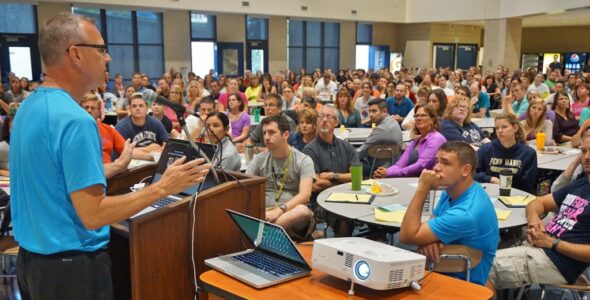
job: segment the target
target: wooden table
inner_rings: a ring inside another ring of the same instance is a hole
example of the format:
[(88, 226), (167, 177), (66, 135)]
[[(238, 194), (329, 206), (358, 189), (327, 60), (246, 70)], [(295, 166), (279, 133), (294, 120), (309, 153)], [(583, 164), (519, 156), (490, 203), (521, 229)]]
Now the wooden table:
[[(227, 299), (314, 299), (423, 299), (427, 298), (436, 299), (488, 299), (492, 297), (492, 291), (485, 287), (437, 273), (432, 273), (422, 283), (422, 291), (416, 292), (410, 288), (397, 289), (386, 291), (373, 290), (359, 285), (355, 285), (355, 296), (349, 296), (348, 291), (350, 287), (350, 283), (316, 270), (312, 270), (312, 275), (260, 290), (254, 288), (215, 270), (210, 270), (200, 276), (200, 285), (203, 289), (201, 299), (208, 299), (209, 293), (217, 295)], [(297, 246), (307, 262), (311, 264), (311, 258), (312, 248), (311, 243)]]

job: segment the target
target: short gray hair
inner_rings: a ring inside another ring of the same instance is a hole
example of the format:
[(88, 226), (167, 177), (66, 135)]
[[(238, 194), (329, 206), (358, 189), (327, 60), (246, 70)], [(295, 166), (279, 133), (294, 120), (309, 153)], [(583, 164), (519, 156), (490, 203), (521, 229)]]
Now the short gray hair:
[(43, 24), (39, 32), (38, 45), (41, 56), (45, 65), (50, 66), (57, 64), (69, 45), (83, 42), (87, 36), (81, 26), (82, 22), (87, 22), (91, 24), (95, 24), (94, 19), (88, 17), (67, 13), (60, 13)]

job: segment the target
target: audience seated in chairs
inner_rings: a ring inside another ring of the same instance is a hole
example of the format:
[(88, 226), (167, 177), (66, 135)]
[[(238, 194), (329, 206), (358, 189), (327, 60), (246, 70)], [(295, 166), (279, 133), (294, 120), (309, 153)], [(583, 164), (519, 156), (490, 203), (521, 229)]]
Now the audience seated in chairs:
[[(526, 212), (528, 225), (526, 230), (527, 240), (530, 245), (500, 250), (497, 253), (490, 275), (490, 282), (496, 289), (515, 288), (535, 283), (546, 284), (572, 284), (588, 266), (590, 262), (590, 204), (590, 136), (585, 136), (582, 142), (582, 148), (581, 163), (585, 174), (563, 188), (536, 199), (527, 205)], [(558, 214), (545, 225), (540, 216), (555, 210)]]
[(219, 112), (213, 112), (208, 115), (206, 122), (207, 129), (207, 139), (209, 143), (218, 145), (218, 149), (215, 156), (211, 160), (213, 165), (217, 167), (218, 166), (225, 170), (240, 171), (241, 167), (241, 160), (238, 152), (229, 135), (229, 119), (225, 113)]
[(304, 109), (300, 114), (299, 118), (299, 123), (297, 127), (295, 132), (291, 133), (289, 139), (289, 144), (294, 147), (299, 151), (303, 151), (303, 148), (313, 140), (317, 135), (317, 124), (318, 116), (317, 112), (313, 109)]
[(154, 160), (150, 152), (158, 151), (162, 152), (163, 145), (168, 139), (168, 134), (160, 121), (152, 117), (147, 115), (147, 104), (141, 93), (135, 93), (131, 98), (130, 106), (131, 110), (131, 115), (119, 121), (116, 126), (117, 131), (126, 139), (130, 139), (136, 146), (133, 152), (133, 157), (145, 160)]
[[(557, 143), (563, 143), (571, 141), (573, 137), (579, 129), (579, 123), (571, 111), (570, 106), (570, 101), (568, 95), (563, 91), (556, 91), (554, 95), (554, 100), (551, 107), (555, 114), (555, 120), (553, 130), (553, 137)], [(556, 86), (560, 85), (558, 83)]]
[(10, 139), (10, 135), (12, 128), (12, 124), (14, 116), (7, 115), (4, 121), (1, 128), (0, 143), (0, 176), (10, 176), (9, 165), (9, 159)]
[[(92, 118), (96, 121), (102, 145), (102, 158), (105, 172), (105, 176), (107, 179), (126, 170), (131, 160), (134, 146), (123, 138), (117, 130), (110, 125), (104, 123), (100, 120), (101, 108), (100, 101), (96, 95), (91, 93), (87, 93), (83, 97), (82, 101), (80, 103), (81, 107), (89, 113)], [(119, 156), (114, 162), (113, 160), (113, 156)]]
[(309, 238), (315, 227), (313, 214), (307, 206), (311, 196), (313, 180), (315, 178), (314, 167), (312, 159), (298, 150), (288, 145), (287, 141), (289, 136), (290, 124), (286, 117), (280, 114), (264, 118), (259, 126), (262, 127), (263, 135), (268, 151), (256, 155), (247, 167), (246, 174), (266, 177), (266, 190), (265, 195), (266, 211), (265, 220), (281, 226), (292, 236), (299, 240), (305, 240)]
[(250, 132), (251, 126), (251, 118), (249, 114), (243, 109), (245, 105), (239, 93), (235, 93), (228, 96), (228, 112), (227, 112), (231, 125), (231, 133), (232, 139), (234, 143), (240, 143), (244, 141), (248, 138)]
[(440, 146), (446, 142), (445, 138), (439, 131), (439, 125), (438, 116), (434, 108), (426, 103), (426, 105), (418, 104), (415, 109), (415, 127), (413, 132), (416, 136), (406, 149), (396, 164), (386, 169), (382, 167), (378, 168), (373, 174), (376, 178), (395, 177), (413, 177), (417, 176), (425, 169), (430, 169), (436, 164), (435, 155)]
[(361, 120), (360, 113), (354, 108), (351, 97), (349, 91), (345, 88), (341, 88), (336, 96), (336, 100), (335, 105), (338, 110), (338, 120), (340, 125), (344, 126), (348, 128), (356, 128), (360, 126)]
[(536, 151), (527, 145), (524, 139), (524, 133), (519, 121), (514, 114), (508, 113), (501, 113), (495, 119), (495, 131), (498, 138), (489, 143), (482, 145), (477, 152), (478, 162), (475, 178), (478, 182), (499, 184), (499, 174), (504, 169), (510, 170), (513, 174), (512, 183), (512, 187), (525, 191), (532, 194), (536, 194), (537, 170), (537, 156)]
[(395, 88), (394, 96), (386, 99), (386, 101), (388, 112), (394, 120), (400, 124), (402, 123), (404, 119), (408, 114), (414, 107), (413, 101), (406, 97), (406, 87), (403, 83), (399, 83)]
[(553, 139), (553, 129), (554, 127), (552, 122), (547, 115), (547, 106), (544, 100), (537, 96), (529, 97), (529, 106), (526, 113), (525, 120), (522, 124), (523, 130), (527, 141), (536, 139), (537, 133), (545, 133), (545, 145), (548, 146), (557, 145)]
[[(282, 99), (280, 95), (276, 94), (269, 94), (264, 101), (265, 117), (267, 118), (278, 115), (282, 115)], [(253, 144), (258, 147), (266, 147), (265, 142), (262, 130), (262, 126), (256, 126), (256, 128), (250, 132), (249, 138), (246, 140), (245, 144)], [(285, 117), (290, 126), (289, 132), (293, 132), (296, 128), (296, 124), (290, 117), (286, 116)]]
[(369, 101), (369, 116), (372, 123), (376, 125), (358, 151), (359, 158), (363, 164), (363, 169), (366, 177), (370, 177), (370, 172), (373, 158), (368, 156), (368, 151), (371, 146), (378, 144), (401, 145), (402, 141), (402, 133), (398, 122), (388, 114), (388, 103), (382, 99), (377, 98)]
[(472, 112), (471, 105), (469, 98), (465, 96), (457, 94), (449, 103), (442, 118), (440, 126), (442, 135), (449, 141), (463, 141), (468, 143), (476, 150), (483, 144), (490, 142), (479, 127), (475, 124), (471, 122), (471, 116)]
[[(485, 285), (496, 250), (499, 239), (497, 217), (492, 203), (489, 197), (481, 185), (473, 180), (473, 174), (476, 164), (476, 153), (466, 142), (453, 141), (444, 143), (436, 153), (436, 164), (432, 170), (424, 170), (420, 175), (416, 191), (406, 211), (400, 230), (400, 239), (402, 243), (419, 245), (419, 252), (427, 256), (430, 261), (439, 262), (439, 253), (446, 245), (455, 244), (461, 244), (481, 251), (483, 255), (481, 262), (471, 271), (471, 281), (481, 285)], [(425, 222), (421, 222), (422, 213), (425, 200), (431, 190), (446, 186), (432, 214), (432, 218)], [(465, 279), (465, 273), (450, 274), (456, 277)]]
[(369, 101), (376, 98), (372, 93), (373, 89), (370, 82), (366, 82), (362, 84), (362, 92), (361, 96), (356, 99), (354, 105), (355, 109), (360, 112), (361, 119), (361, 123), (360, 127), (367, 128), (371, 126), (371, 121), (369, 115), (369, 104), (368, 106)]
[[(322, 106), (317, 120), (318, 136), (304, 148), (303, 152), (308, 155), (313, 160), (316, 178), (312, 188), (314, 195), (318, 194), (322, 191), (330, 187), (351, 181), (350, 166), (354, 163), (359, 163), (358, 154), (352, 145), (347, 142), (335, 137), (334, 130), (338, 124), (337, 117), (338, 112), (336, 108), (332, 106)], [(331, 224), (337, 236), (348, 236), (352, 231), (351, 224), (340, 220), (336, 220)], [(315, 212), (320, 212), (315, 203), (311, 203)]]

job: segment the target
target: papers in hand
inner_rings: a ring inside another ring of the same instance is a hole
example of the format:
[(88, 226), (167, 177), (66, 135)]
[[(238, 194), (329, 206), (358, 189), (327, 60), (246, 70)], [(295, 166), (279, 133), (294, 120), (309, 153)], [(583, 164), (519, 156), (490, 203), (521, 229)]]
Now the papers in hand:
[(331, 202), (352, 203), (367, 204), (371, 203), (375, 196), (363, 194), (343, 193), (332, 193), (326, 200), (326, 202)]
[(498, 199), (506, 205), (510, 207), (514, 206), (519, 207), (525, 207), (527, 204), (536, 199), (536, 197), (534, 196), (499, 196)]
[(402, 223), (406, 211), (406, 207), (398, 204), (391, 204), (393, 205), (388, 205), (375, 208), (375, 219), (379, 221), (388, 222)]
[(496, 210), (497, 219), (500, 220), (507, 220), (510, 215), (512, 211), (508, 210), (504, 210), (496, 209), (495, 212)]
[(136, 159), (132, 159), (127, 167), (129, 171), (130, 170), (136, 169), (146, 165), (156, 164), (155, 163), (154, 161), (142, 160)]

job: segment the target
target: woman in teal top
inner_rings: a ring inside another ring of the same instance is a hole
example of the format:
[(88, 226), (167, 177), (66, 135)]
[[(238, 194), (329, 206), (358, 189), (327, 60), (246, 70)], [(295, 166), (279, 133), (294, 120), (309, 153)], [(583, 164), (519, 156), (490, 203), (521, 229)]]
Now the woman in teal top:
[(354, 108), (350, 94), (346, 88), (341, 88), (337, 95), (336, 107), (338, 110), (338, 119), (340, 124), (348, 127), (356, 128), (360, 126), (361, 120), (360, 113)]

